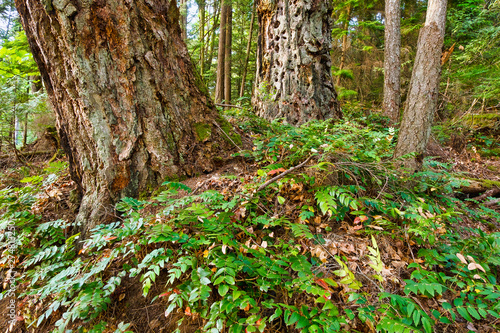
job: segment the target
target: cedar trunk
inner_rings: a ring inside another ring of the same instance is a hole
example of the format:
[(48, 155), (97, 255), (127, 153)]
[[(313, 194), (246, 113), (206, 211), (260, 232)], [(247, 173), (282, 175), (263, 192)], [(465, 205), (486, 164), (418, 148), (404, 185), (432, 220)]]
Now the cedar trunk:
[(400, 10), (400, 0), (385, 0), (385, 38), (384, 61), (384, 88), (383, 109), (384, 115), (388, 116), (394, 124), (399, 121), (400, 97), (400, 58), (401, 38), (400, 23), (401, 19)]
[(224, 73), (225, 69), (225, 60), (226, 34), (226, 29), (228, 10), (228, 6), (224, 0), (221, 5), (220, 23), (219, 36), (217, 64), (216, 80), (215, 97), (215, 103), (221, 103), (224, 99), (224, 94), (225, 92), (224, 87), (225, 77)]
[(394, 156), (398, 157), (415, 152), (415, 158), (408, 159), (405, 163), (408, 169), (412, 171), (419, 170), (421, 167), (425, 151), (430, 135), (433, 116), (437, 108), (438, 95), (441, 72), (441, 50), (443, 45), (446, 19), (446, 0), (430, 0), (427, 7), (426, 21), (419, 34), (416, 58), (414, 64), (406, 106), (404, 111)]
[(246, 51), (246, 54), (244, 62), (244, 67), (243, 71), (241, 84), (239, 96), (241, 98), (243, 97), (245, 89), (245, 84), (247, 73), (248, 64), (250, 55), (252, 38), (254, 26), (254, 19), (256, 10), (256, 6), (257, 0), (254, 0), (252, 11), (250, 26), (248, 35), (248, 39)]
[(329, 55), (331, 47), (332, 1), (292, 0), (259, 0), (257, 7), (259, 30), (257, 60), (257, 70), (253, 103), (259, 115), (271, 120), (282, 117), (290, 124), (300, 124), (312, 119), (341, 118), (341, 112), (331, 75), (331, 60)]
[(226, 34), (225, 45), (224, 68), (224, 98), (226, 104), (231, 104), (231, 85), (232, 63), (231, 55), (232, 49), (232, 3), (228, 1), (227, 15), (226, 20)]
[(228, 124), (220, 117), (195, 71), (182, 38), (179, 23), (179, 13), (175, 0), (136, 1), (118, 0), (100, 0), (81, 2), (63, 0), (53, 2), (53, 7), (45, 6), (43, 0), (15, 0), (31, 48), (56, 114), (57, 126), (62, 145), (69, 160), (71, 176), (80, 187), (83, 197), (77, 218), (84, 226), (84, 231), (113, 217), (113, 203), (126, 196), (136, 196), (150, 190), (165, 180), (213, 170), (212, 158), (230, 146), (219, 128), (228, 129)]

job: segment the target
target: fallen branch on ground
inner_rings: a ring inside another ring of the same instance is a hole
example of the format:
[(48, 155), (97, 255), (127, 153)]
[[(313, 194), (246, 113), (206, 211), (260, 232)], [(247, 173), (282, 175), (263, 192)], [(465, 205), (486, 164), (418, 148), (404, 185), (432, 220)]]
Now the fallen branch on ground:
[(300, 168), (306, 164), (313, 156), (314, 155), (310, 155), (306, 160), (298, 165), (287, 170), (277, 176), (274, 177), (269, 180), (263, 184), (258, 187), (257, 192), (260, 191), (272, 183), (282, 178), (293, 171)]

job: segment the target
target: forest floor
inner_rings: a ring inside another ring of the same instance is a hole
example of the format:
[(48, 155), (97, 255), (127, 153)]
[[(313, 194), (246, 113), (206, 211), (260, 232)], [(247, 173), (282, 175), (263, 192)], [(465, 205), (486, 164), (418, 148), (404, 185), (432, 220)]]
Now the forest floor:
[[(286, 332), (498, 332), (500, 328), (500, 232), (500, 158), (484, 156), (466, 144), (460, 149), (434, 141), (429, 146), (430, 156), (421, 173), (408, 175), (384, 159), (391, 155), (393, 131), (376, 123), (331, 124), (327, 122), (296, 129), (274, 123), (263, 125), (258, 120), (245, 118), (243, 128), (254, 140), (253, 148), (240, 153), (217, 171), (178, 183), (166, 182), (148, 198), (126, 198), (117, 205), (117, 223), (96, 228), (79, 253), (75, 253), (71, 231), (78, 206), (74, 199), (75, 184), (69, 177), (63, 158), (49, 164), (40, 156), (26, 167), (11, 159), (3, 161), (0, 182), (3, 231), (9, 219), (25, 225), (17, 237), (23, 247), (15, 257), (18, 282), (17, 321), (15, 325), (8, 324), (8, 296), (0, 300), (0, 332), (47, 332), (71, 329), (76, 332)], [(7, 281), (6, 260), (2, 260), (2, 280)]]

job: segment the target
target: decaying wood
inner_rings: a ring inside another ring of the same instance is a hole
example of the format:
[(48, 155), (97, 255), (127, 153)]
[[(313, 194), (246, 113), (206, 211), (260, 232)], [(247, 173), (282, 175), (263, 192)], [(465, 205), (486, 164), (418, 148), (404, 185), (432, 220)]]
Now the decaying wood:
[(473, 199), (473, 200), (480, 201), (485, 199), (489, 197), (494, 197), (492, 196), (496, 195), (500, 193), (500, 188), (496, 188), (496, 187), (489, 190), (488, 190), (481, 195), (474, 198)]
[(492, 200), (483, 204), (488, 207), (490, 206), (499, 205), (500, 205), (500, 198), (498, 198), (493, 200)]
[(317, 1), (299, 0), (295, 1), (281, 0), (260, 0), (257, 5), (259, 28), (258, 46), (256, 64), (257, 69), (254, 96), (252, 100), (256, 110), (259, 115), (270, 120), (283, 117), (289, 124), (300, 124), (312, 119), (341, 118), (341, 112), (331, 74), (331, 60), (330, 56), (331, 44), (332, 10), (334, 4), (330, 1)]

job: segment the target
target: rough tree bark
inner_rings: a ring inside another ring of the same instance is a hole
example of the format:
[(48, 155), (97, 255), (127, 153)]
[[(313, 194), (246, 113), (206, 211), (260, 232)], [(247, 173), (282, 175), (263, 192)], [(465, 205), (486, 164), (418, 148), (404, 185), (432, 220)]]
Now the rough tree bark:
[(257, 69), (253, 102), (258, 114), (268, 119), (273, 119), (284, 117), (289, 124), (300, 124), (312, 119), (323, 119), (341, 117), (341, 113), (331, 75), (331, 62), (329, 53), (331, 47), (332, 1), (302, 0), (259, 0), (257, 7), (259, 30), (257, 58)]
[(53, 6), (46, 6), (44, 0), (15, 0), (31, 48), (56, 114), (57, 126), (62, 146), (69, 160), (71, 176), (80, 187), (83, 197), (77, 218), (84, 226), (83, 232), (111, 217), (114, 203), (124, 196), (137, 196), (153, 188), (166, 179), (193, 175), (198, 172), (209, 172), (214, 169), (213, 158), (231, 146), (221, 128), (237, 139), (227, 123), (220, 117), (195, 71), (181, 36), (178, 11), (175, 0), (136, 1), (118, 0), (71, 1), (67, 0), (52, 1)]
[(225, 67), (225, 57), (226, 35), (226, 28), (228, 9), (228, 5), (225, 0), (221, 5), (220, 23), (219, 36), (217, 64), (216, 80), (215, 97), (215, 103), (221, 103), (224, 99), (224, 85), (225, 77), (224, 73)]
[(385, 38), (384, 61), (384, 88), (383, 109), (384, 115), (388, 116), (394, 124), (399, 122), (400, 96), (400, 58), (401, 38), (400, 23), (401, 19), (400, 8), (400, 0), (385, 0)]
[(405, 165), (411, 171), (420, 170), (430, 134), (433, 116), (437, 106), (438, 94), (441, 71), (441, 51), (444, 39), (447, 0), (429, 0), (425, 23), (419, 34), (416, 58), (414, 64), (406, 106), (404, 111), (394, 156), (398, 157), (415, 152), (415, 158), (407, 159)]

